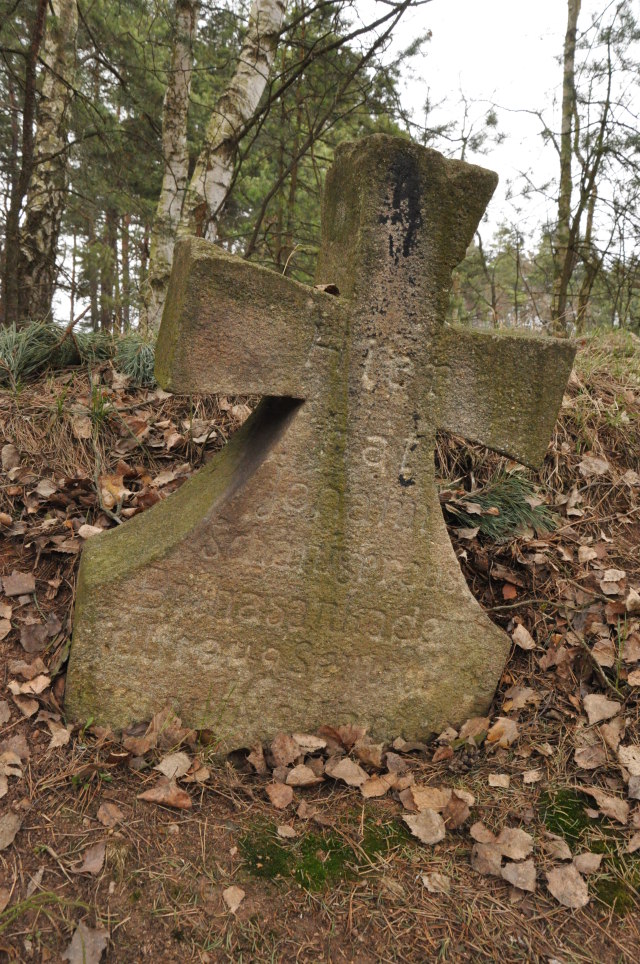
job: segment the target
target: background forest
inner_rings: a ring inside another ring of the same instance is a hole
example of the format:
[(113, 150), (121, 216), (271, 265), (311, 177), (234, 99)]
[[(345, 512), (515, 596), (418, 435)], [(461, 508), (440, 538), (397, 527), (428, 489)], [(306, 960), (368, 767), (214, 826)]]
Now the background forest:
[[(153, 333), (159, 324), (176, 236), (192, 233), (214, 239), (233, 252), (309, 283), (313, 277), (319, 233), (322, 184), (337, 143), (379, 130), (412, 137), (447, 154), (491, 165), (491, 147), (506, 136), (499, 110), (460, 98), (415, 110), (406, 94), (409, 71), (429, 71), (429, 10), (443, 0), (363, 3), (279, 0), (127, 0), (2, 0), (0, 7), (0, 114), (1, 324), (12, 331), (32, 321), (51, 320), (83, 330), (123, 333), (132, 329)], [(634, 2), (603, 3), (596, 18), (581, 17), (581, 0), (566, 0), (567, 27), (564, 47), (558, 53), (556, 109), (540, 104), (540, 136), (557, 153), (556, 178), (543, 184), (526, 174), (516, 186), (523, 208), (531, 198), (545, 198), (536, 231), (508, 221), (491, 231), (484, 225), (455, 278), (450, 307), (453, 319), (476, 325), (524, 325), (564, 333), (611, 325), (640, 331), (640, 137), (638, 129), (640, 34)], [(403, 15), (421, 4), (424, 33), (405, 46), (398, 40)]]

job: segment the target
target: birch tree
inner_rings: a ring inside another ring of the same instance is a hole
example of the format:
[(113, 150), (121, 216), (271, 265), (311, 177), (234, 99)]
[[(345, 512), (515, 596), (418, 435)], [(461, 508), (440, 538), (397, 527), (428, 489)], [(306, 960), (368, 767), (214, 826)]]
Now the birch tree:
[(38, 107), (31, 176), (27, 193), (24, 224), (20, 234), (18, 277), (19, 317), (42, 319), (50, 315), (57, 270), (56, 262), (59, 234), (67, 186), (68, 153), (67, 146), (68, 111), (73, 91), (78, 14), (76, 0), (51, 0), (51, 13), (48, 18), (42, 55), (44, 78)]
[(193, 62), (193, 49), (198, 5), (197, 0), (176, 0), (171, 65), (163, 104), (162, 127), (163, 180), (150, 238), (150, 256), (148, 272), (144, 286), (140, 322), (142, 329), (156, 330), (159, 326), (173, 259), (173, 251), (188, 179), (188, 163), (187, 124)]
[(216, 104), (205, 133), (204, 143), (187, 190), (179, 228), (179, 235), (194, 235), (213, 240), (217, 238), (217, 218), (225, 202), (232, 180), (237, 149), (248, 122), (256, 110), (267, 85), (277, 46), (286, 6), (286, 0), (253, 0), (247, 32), (241, 50), (235, 74)]
[(575, 64), (577, 26), (582, 0), (568, 0), (567, 25), (564, 44), (563, 59), (562, 114), (559, 151), (560, 155), (560, 174), (557, 221), (555, 236), (555, 251), (551, 314), (552, 329), (559, 335), (567, 331), (567, 294), (575, 260), (574, 254), (570, 246), (571, 219), (572, 171), (574, 120), (576, 113)]

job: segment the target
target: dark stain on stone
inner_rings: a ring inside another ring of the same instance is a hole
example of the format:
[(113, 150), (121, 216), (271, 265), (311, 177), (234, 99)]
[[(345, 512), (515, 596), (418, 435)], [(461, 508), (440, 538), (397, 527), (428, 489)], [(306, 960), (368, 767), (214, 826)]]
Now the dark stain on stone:
[(420, 209), (420, 182), (418, 166), (414, 158), (409, 156), (398, 156), (393, 160), (390, 170), (390, 179), (393, 186), (393, 195), (391, 201), (387, 200), (387, 204), (391, 209), (390, 214), (380, 214), (378, 220), (380, 224), (400, 225), (403, 232), (401, 245), (395, 247), (393, 233), (389, 233), (389, 253), (397, 266), (401, 255), (408, 258), (416, 243), (418, 233), (422, 225), (422, 219)]
[(398, 477), (398, 481), (402, 487), (409, 487), (415, 485), (415, 480), (412, 478), (406, 478), (401, 472)]

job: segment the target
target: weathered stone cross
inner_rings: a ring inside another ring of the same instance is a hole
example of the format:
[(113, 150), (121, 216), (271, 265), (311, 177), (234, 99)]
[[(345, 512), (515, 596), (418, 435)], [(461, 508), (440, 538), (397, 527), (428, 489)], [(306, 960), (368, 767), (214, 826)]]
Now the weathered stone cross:
[(336, 284), (339, 298), (235, 258), (203, 240), (180, 241), (157, 349), (157, 376), (161, 385), (175, 392), (248, 393), (266, 397), (221, 453), (166, 501), (86, 545), (80, 572), (67, 696), (70, 714), (120, 726), (172, 703), (186, 724), (213, 726), (225, 747), (245, 746), (275, 733), (351, 721), (367, 724), (374, 735), (415, 737), (485, 711), (509, 653), (509, 638), (482, 612), (465, 583), (446, 531), (434, 481), (435, 430), (447, 429), (529, 464), (538, 463), (546, 449), (575, 351), (569, 344), (544, 339), (473, 331), (443, 325), (453, 267), (461, 260), (497, 183), (496, 175), (400, 139), (378, 134), (342, 148), (327, 179), (317, 282)]

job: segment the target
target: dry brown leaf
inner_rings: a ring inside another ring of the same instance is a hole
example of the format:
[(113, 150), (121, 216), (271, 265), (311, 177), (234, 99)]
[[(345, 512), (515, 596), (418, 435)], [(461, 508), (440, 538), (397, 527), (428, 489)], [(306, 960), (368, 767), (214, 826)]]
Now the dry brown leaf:
[(583, 705), (587, 714), (589, 725), (593, 725), (612, 718), (620, 712), (621, 705), (618, 701), (610, 700), (602, 694), (589, 694), (583, 698)]
[(388, 791), (396, 784), (398, 778), (394, 773), (375, 774), (359, 787), (364, 798), (367, 799), (385, 796)]
[(52, 734), (51, 740), (49, 744), (49, 749), (53, 749), (64, 746), (68, 744), (71, 736), (71, 727), (66, 727), (60, 723), (52, 720), (48, 720), (47, 724)]
[(440, 815), (434, 811), (428, 809), (416, 814), (407, 814), (402, 817), (403, 820), (409, 828), (412, 834), (425, 844), (434, 844), (444, 839), (446, 832), (444, 821)]
[(292, 769), (287, 775), (285, 783), (292, 787), (305, 787), (317, 785), (324, 782), (323, 776), (315, 773), (311, 767), (303, 764), (299, 764)]
[(508, 789), (510, 784), (510, 776), (507, 774), (501, 774), (496, 773), (488, 775), (488, 786), (495, 788)]
[(470, 828), (470, 836), (476, 841), (483, 844), (495, 844), (497, 839), (494, 833), (480, 821), (476, 821)]
[(379, 769), (383, 768), (384, 744), (371, 744), (364, 742), (359, 742), (354, 745), (353, 752), (360, 762), (366, 765)]
[(640, 848), (640, 830), (639, 832), (634, 833), (628, 842), (626, 848), (626, 852), (631, 854), (637, 852)]
[(84, 852), (82, 864), (72, 867), (71, 870), (74, 873), (87, 873), (92, 875), (96, 875), (100, 873), (104, 865), (106, 849), (106, 841), (100, 841), (90, 847)]
[(421, 878), (424, 885), (428, 892), (440, 894), (449, 894), (451, 890), (451, 881), (448, 876), (435, 872), (423, 874)]
[(603, 723), (598, 729), (605, 743), (613, 752), (617, 752), (618, 747), (625, 731), (625, 723), (621, 715), (613, 718), (610, 722)]
[(581, 874), (589, 875), (595, 873), (599, 870), (603, 857), (601, 853), (586, 852), (576, 856), (573, 861), (576, 868)]
[(177, 786), (176, 782), (163, 776), (154, 787), (137, 795), (137, 799), (168, 806), (177, 809), (190, 809), (193, 805), (189, 794), (183, 789)]
[(629, 780), (628, 786), (627, 790), (629, 798), (635, 800), (640, 800), (640, 777), (631, 776)]
[(605, 458), (589, 455), (585, 455), (578, 466), (580, 474), (585, 478), (597, 477), (606, 474), (611, 470), (608, 462)]
[(288, 766), (296, 761), (302, 755), (302, 750), (294, 738), (283, 732), (279, 732), (274, 738), (270, 747), (271, 753), (275, 766)]
[(627, 681), (628, 685), (633, 686), (640, 686), (640, 669), (632, 671), (628, 674)]
[(528, 892), (535, 892), (536, 888), (536, 868), (533, 859), (529, 859), (518, 863), (508, 862), (501, 869), (501, 876), (515, 887)]
[(453, 830), (457, 829), (469, 818), (470, 814), (469, 801), (458, 790), (454, 789), (451, 793), (450, 799), (442, 812), (443, 819), (447, 830)]
[(580, 748), (575, 751), (574, 756), (574, 760), (577, 766), (583, 769), (592, 770), (607, 764), (607, 756), (604, 747), (599, 743), (593, 745)]
[(504, 857), (514, 860), (521, 860), (529, 856), (533, 850), (533, 837), (525, 831), (519, 828), (503, 828), (500, 832), (496, 840), (496, 846)]
[(100, 806), (97, 812), (97, 818), (105, 827), (112, 828), (124, 819), (123, 813), (113, 801), (103, 801)]
[(496, 847), (494, 843), (483, 843), (479, 842), (474, 844), (471, 855), (471, 866), (477, 872), (485, 876), (496, 876), (500, 877), (502, 872), (502, 856), (500, 852)]
[(489, 730), (486, 738), (487, 742), (505, 748), (513, 744), (518, 738), (519, 732), (517, 723), (515, 721), (505, 717), (498, 717), (493, 725)]
[(531, 635), (524, 625), (518, 624), (514, 629), (512, 636), (513, 643), (523, 650), (532, 650), (536, 648), (536, 643)]
[(635, 588), (630, 588), (625, 599), (625, 608), (628, 613), (633, 614), (640, 614), (640, 594)]
[(245, 892), (242, 888), (235, 886), (231, 886), (223, 891), (223, 900), (228, 909), (231, 913), (235, 913), (238, 909), (245, 897)]
[(511, 686), (505, 693), (505, 712), (512, 710), (520, 710), (530, 703), (534, 704), (542, 701), (542, 695), (529, 687)]
[(612, 796), (598, 788), (593, 788), (581, 787), (582, 792), (586, 793), (594, 798), (601, 812), (606, 816), (624, 825), (627, 824), (629, 813), (629, 806), (625, 801), (620, 798)]
[(293, 739), (304, 753), (315, 753), (326, 748), (327, 744), (325, 739), (311, 734), (293, 733)]
[(568, 863), (547, 872), (547, 884), (550, 892), (555, 899), (564, 906), (574, 909), (583, 908), (589, 901), (588, 888), (586, 882), (572, 863)]
[(591, 546), (580, 545), (578, 549), (578, 559), (581, 564), (585, 564), (597, 558), (598, 558), (598, 552)]
[(632, 776), (640, 776), (640, 745), (632, 745), (626, 746), (620, 745), (618, 751), (618, 757), (620, 764), (626, 768)]
[(99, 534), (104, 531), (101, 527), (90, 525), (86, 523), (79, 527), (77, 534), (79, 538), (86, 540), (94, 536)]
[(109, 932), (103, 928), (93, 929), (89, 928), (84, 922), (80, 922), (77, 927), (70, 943), (63, 954), (62, 959), (67, 961), (71, 964), (98, 964), (107, 945), (109, 937)]
[(541, 841), (542, 849), (552, 858), (560, 860), (572, 860), (572, 853), (564, 838), (546, 830)]
[(451, 789), (445, 788), (413, 786), (402, 791), (399, 795), (405, 809), (419, 812), (426, 809), (433, 810), (437, 812), (444, 810), (451, 798)]
[(284, 839), (291, 839), (295, 838), (299, 835), (293, 826), (289, 825), (281, 825), (276, 828), (278, 836)]
[(187, 774), (191, 768), (192, 762), (188, 755), (181, 751), (165, 755), (153, 769), (160, 772), (169, 779), (179, 779)]
[(338, 759), (334, 758), (327, 761), (325, 768), (325, 772), (331, 777), (336, 780), (340, 780), (350, 786), (359, 787), (369, 779), (369, 775), (354, 761), (349, 758)]
[(22, 824), (22, 818), (12, 811), (8, 811), (0, 817), (0, 851), (2, 851), (12, 844)]
[(9, 619), (0, 618), (0, 641), (6, 638), (11, 630), (12, 626)]
[(609, 638), (601, 638), (596, 641), (591, 650), (591, 654), (598, 664), (603, 667), (608, 668), (615, 666), (617, 657), (613, 641)]
[(259, 775), (266, 775), (268, 771), (262, 744), (258, 743), (247, 756), (248, 761)]
[(2, 581), (5, 595), (9, 597), (27, 595), (35, 593), (36, 587), (34, 573), (27, 573), (14, 570), (10, 575), (4, 576)]
[(265, 791), (272, 805), (279, 809), (284, 809), (290, 805), (294, 797), (294, 793), (292, 787), (283, 783), (272, 783), (265, 786)]
[(459, 733), (459, 738), (463, 740), (470, 738), (476, 738), (484, 735), (488, 731), (490, 724), (490, 719), (487, 717), (475, 717), (467, 720), (462, 726)]
[(22, 696), (14, 696), (13, 701), (25, 717), (29, 718), (34, 715), (39, 710), (39, 705), (36, 700)]
[(540, 782), (543, 778), (543, 774), (541, 770), (536, 768), (525, 771), (523, 774), (523, 781), (524, 785), (531, 785)]

